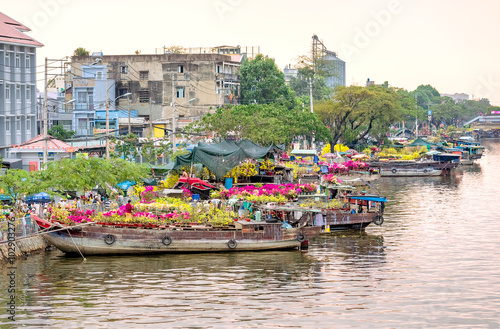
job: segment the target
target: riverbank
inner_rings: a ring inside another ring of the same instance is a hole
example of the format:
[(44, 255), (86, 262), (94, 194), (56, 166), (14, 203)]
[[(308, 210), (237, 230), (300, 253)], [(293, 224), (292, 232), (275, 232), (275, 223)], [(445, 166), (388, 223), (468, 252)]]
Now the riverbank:
[[(14, 243), (15, 247), (14, 251), (15, 253), (15, 257), (18, 258), (31, 253), (39, 251), (43, 251), (51, 245), (42, 237), (40, 236), (32, 236), (34, 237), (17, 238)], [(8, 243), (0, 244), (0, 263), (8, 260), (9, 253), (9, 247)]]

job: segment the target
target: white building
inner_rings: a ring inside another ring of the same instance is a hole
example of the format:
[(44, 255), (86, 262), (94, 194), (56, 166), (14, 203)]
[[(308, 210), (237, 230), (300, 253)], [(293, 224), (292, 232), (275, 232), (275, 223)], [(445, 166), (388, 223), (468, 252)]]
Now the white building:
[(0, 155), (6, 156), (6, 146), (21, 144), (35, 137), (36, 133), (36, 48), (44, 46), (24, 33), (31, 30), (29, 28), (0, 12), (0, 147), (5, 147), (0, 150)]

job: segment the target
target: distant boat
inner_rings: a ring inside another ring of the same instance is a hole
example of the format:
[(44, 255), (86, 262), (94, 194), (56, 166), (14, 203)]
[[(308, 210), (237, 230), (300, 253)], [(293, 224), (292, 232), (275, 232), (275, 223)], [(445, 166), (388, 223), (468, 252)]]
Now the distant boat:
[(449, 173), (451, 169), (458, 167), (458, 159), (460, 159), (460, 155), (450, 154), (441, 154), (433, 154), (434, 160), (415, 161), (413, 160), (402, 161), (398, 160), (392, 161), (383, 161), (370, 163), (371, 167), (379, 168), (380, 175), (383, 177), (404, 177), (427, 176), (436, 176), (445, 175)]

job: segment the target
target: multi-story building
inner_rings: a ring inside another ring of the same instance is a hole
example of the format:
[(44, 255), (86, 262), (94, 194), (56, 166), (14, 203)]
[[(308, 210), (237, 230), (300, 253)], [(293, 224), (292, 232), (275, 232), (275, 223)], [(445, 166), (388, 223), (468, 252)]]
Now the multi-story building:
[(0, 150), (1, 156), (6, 156), (6, 146), (21, 144), (35, 137), (37, 132), (36, 121), (36, 48), (44, 46), (24, 33), (31, 30), (27, 27), (4, 14), (0, 12), (0, 147), (5, 147)]
[(291, 66), (291, 64), (287, 64), (283, 70), (285, 82), (287, 84), (289, 84), (292, 77), (295, 78), (297, 78), (298, 73), (298, 69)]
[(464, 93), (455, 93), (453, 94), (440, 94), (442, 98), (443, 97), (448, 97), (452, 98), (455, 102), (459, 103), (460, 102), (465, 102), (469, 100), (469, 95)]
[(76, 131), (76, 136), (89, 136), (94, 134), (95, 121), (96, 117), (95, 115), (96, 111), (106, 110), (106, 106), (115, 107), (115, 81), (112, 79), (108, 79), (108, 71), (106, 65), (80, 65), (76, 73), (72, 68), (73, 78), (72, 86), (73, 98), (73, 126), (72, 130)]
[[(240, 97), (240, 78), (239, 71), (241, 62), (244, 58), (244, 54), (173, 54), (169, 53), (152, 55), (111, 55), (98, 58), (100, 65), (107, 67), (109, 77), (116, 82), (116, 105), (121, 108), (130, 108), (138, 111), (138, 116), (148, 120), (153, 120), (155, 126), (162, 125), (171, 129), (172, 118), (175, 114), (176, 128), (193, 121), (219, 106), (226, 104), (238, 104)], [(96, 57), (88, 56), (72, 56), (71, 61), (71, 73), (78, 75), (84, 66), (96, 61)], [(164, 130), (155, 130), (155, 136), (161, 136)], [(118, 98), (130, 92), (130, 98)], [(74, 81), (73, 86), (73, 93), (76, 85)], [(175, 113), (172, 111), (175, 105)]]

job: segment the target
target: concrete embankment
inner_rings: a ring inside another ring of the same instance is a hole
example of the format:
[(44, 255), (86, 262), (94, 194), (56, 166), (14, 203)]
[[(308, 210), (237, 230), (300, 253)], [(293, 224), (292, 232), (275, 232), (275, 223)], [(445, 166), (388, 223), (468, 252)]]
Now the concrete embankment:
[[(17, 238), (14, 242), (14, 247), (15, 245), (14, 251), (16, 258), (31, 253), (38, 251), (43, 251), (46, 247), (50, 246), (44, 238), (40, 236), (32, 236), (34, 237)], [(0, 246), (0, 262), (6, 261), (9, 256), (9, 252), (12, 252), (12, 248), (9, 250), (9, 243), (2, 243)]]

